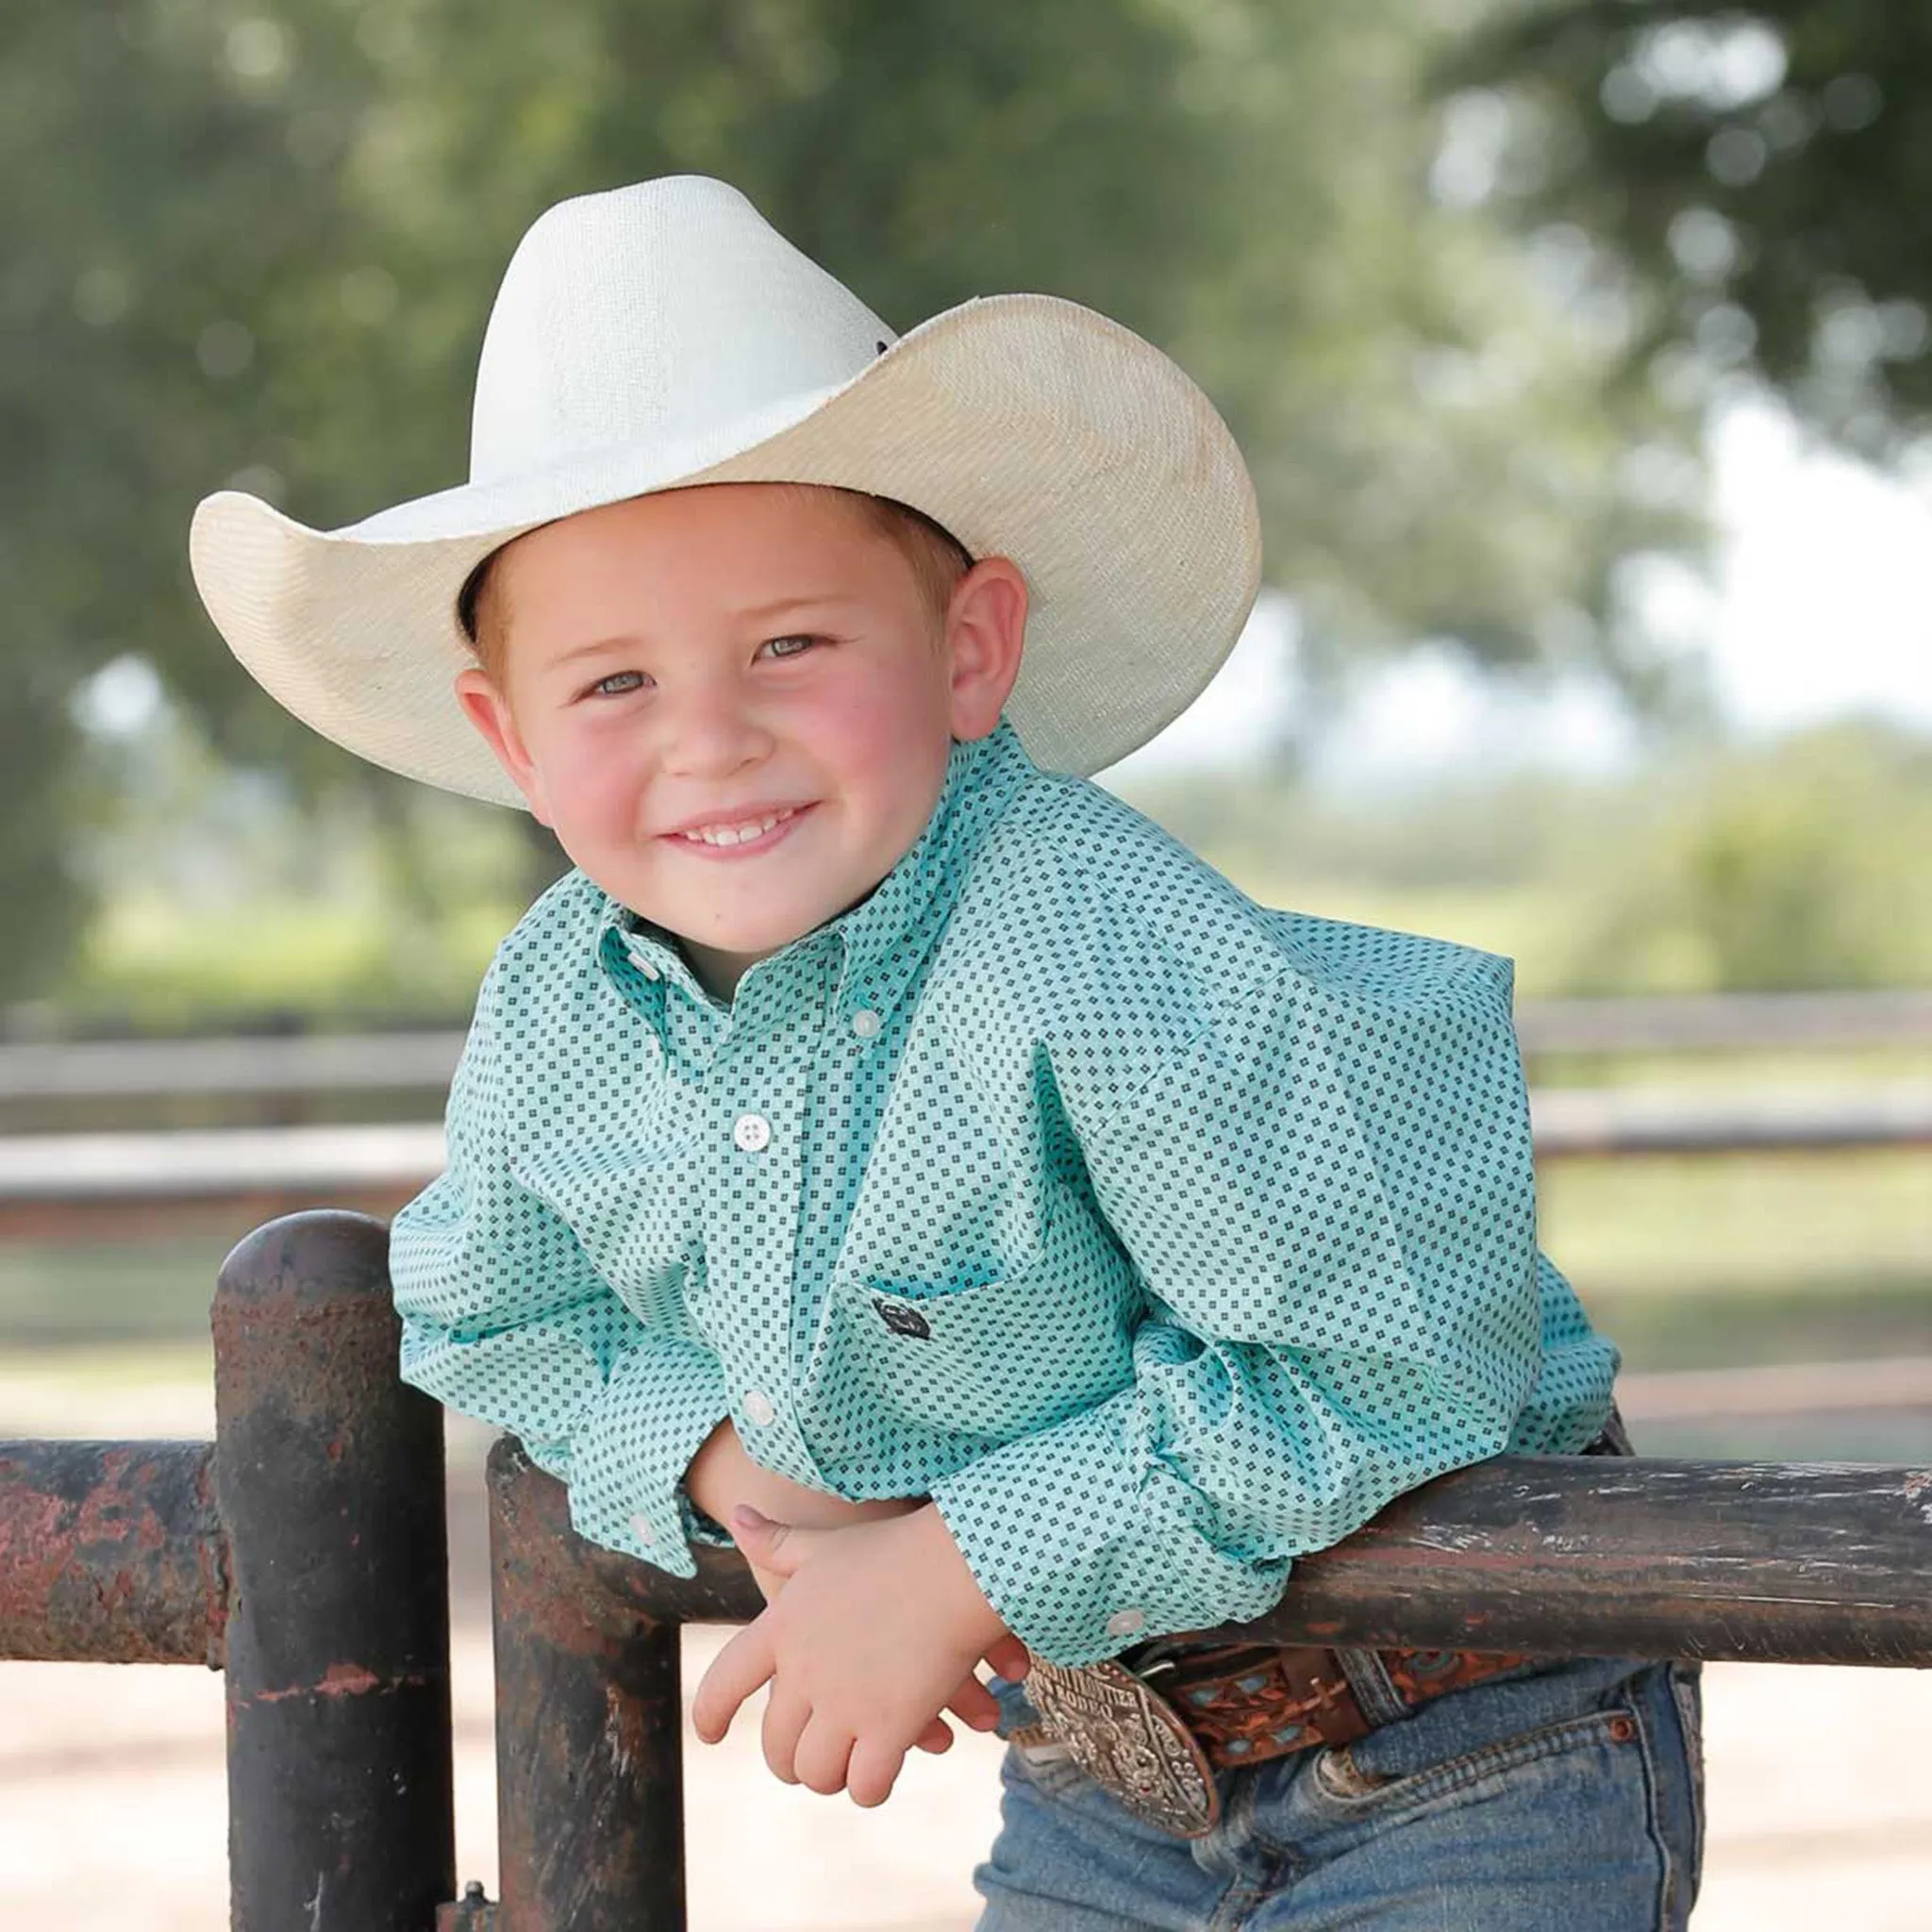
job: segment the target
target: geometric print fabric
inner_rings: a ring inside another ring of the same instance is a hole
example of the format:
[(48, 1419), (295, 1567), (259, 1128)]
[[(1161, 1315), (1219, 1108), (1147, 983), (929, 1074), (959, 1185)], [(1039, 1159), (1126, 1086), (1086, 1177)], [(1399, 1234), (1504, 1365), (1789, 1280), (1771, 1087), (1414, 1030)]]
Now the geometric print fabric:
[(1295, 1556), (1339, 1541), (1404, 1489), (1493, 1453), (1576, 1451), (1607, 1417), (1617, 1358), (1536, 1244), (1535, 1186), (1507, 960), (1447, 942), (1263, 908), (1108, 791), (1034, 766), (1008, 725), (954, 749), (943, 791), (923, 836), (867, 900), (747, 971), (728, 1006), (701, 988), (674, 943), (573, 872), (543, 895), (497, 950), (448, 1101), (448, 1169), (395, 1218), (391, 1246), (407, 1378), (454, 1407), (508, 1428), (570, 1487), (573, 1522), (587, 1537), (690, 1575), (691, 1540), (727, 1541), (683, 1494), (683, 1471), (727, 1414), (754, 1459), (795, 1480), (856, 1499), (931, 1495), (994, 1609), (1042, 1657), (1076, 1665), (1164, 1633), (1257, 1617), (1278, 1599)]

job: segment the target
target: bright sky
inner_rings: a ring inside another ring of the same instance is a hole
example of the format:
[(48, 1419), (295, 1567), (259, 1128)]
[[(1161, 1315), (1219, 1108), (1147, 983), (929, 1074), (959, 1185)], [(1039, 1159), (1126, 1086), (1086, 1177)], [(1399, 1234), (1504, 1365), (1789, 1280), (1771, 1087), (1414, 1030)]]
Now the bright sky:
[[(1856, 711), (1874, 712), (1932, 730), (1932, 475), (1899, 481), (1824, 450), (1807, 449), (1792, 421), (1772, 403), (1734, 405), (1713, 428), (1713, 512), (1719, 527), (1711, 590), (1678, 580), (1657, 585), (1655, 614), (1670, 631), (1704, 638), (1715, 694), (1724, 715), (1741, 733), (1768, 734)], [(1449, 654), (1423, 651), (1367, 684), (1316, 752), (1314, 773), (1338, 791), (1540, 761), (1583, 771), (1612, 771), (1630, 757), (1633, 741), (1612, 699), (1578, 681), (1541, 696), (1516, 692), (1473, 675)], [(1238, 760), (1264, 753), (1293, 701), (1291, 629), (1281, 609), (1263, 607), (1216, 680), (1184, 717), (1108, 777)]]

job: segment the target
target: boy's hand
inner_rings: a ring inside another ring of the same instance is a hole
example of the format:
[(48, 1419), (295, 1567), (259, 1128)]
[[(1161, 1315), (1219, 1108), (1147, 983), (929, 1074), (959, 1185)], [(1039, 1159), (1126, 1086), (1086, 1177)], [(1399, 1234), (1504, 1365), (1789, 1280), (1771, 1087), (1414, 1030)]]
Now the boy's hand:
[[(975, 1675), (969, 1674), (943, 1707), (973, 1728), (986, 1732), (997, 1727), (998, 1707)], [(987, 1653), (985, 1660), (1003, 1676), (1015, 1681), (1024, 1676), (1031, 1660), (1023, 1642), (1009, 1635), (1000, 1638)], [(954, 1734), (941, 1716), (935, 1716), (915, 1741), (917, 1748), (937, 1756), (951, 1748)], [(751, 1562), (747, 1555), (748, 1567), (767, 1604), (774, 1602), (786, 1584), (784, 1574)], [(761, 1549), (765, 1533), (781, 1534), (793, 1526), (755, 1516), (758, 1529), (734, 1537), (743, 1554), (748, 1541)], [(908, 1513), (922, 1507), (924, 1499), (909, 1499), (891, 1507), (869, 1506), (874, 1515)]]
[(936, 1508), (928, 1504), (908, 1514), (828, 1530), (786, 1526), (741, 1507), (727, 1524), (755, 1567), (785, 1580), (761, 1617), (736, 1636), (708, 1669), (693, 1703), (693, 1723), (704, 1741), (720, 1741), (742, 1702), (770, 1682), (763, 1735), (765, 1757), (775, 1775), (827, 1794), (846, 1788), (857, 1804), (875, 1807), (890, 1794), (908, 1748), (925, 1740), (947, 1703), (970, 1724), (989, 1724), (997, 1712), (991, 1695), (971, 1673), (983, 1656), (1005, 1674), (1024, 1675), (1025, 1653), (983, 1597)]

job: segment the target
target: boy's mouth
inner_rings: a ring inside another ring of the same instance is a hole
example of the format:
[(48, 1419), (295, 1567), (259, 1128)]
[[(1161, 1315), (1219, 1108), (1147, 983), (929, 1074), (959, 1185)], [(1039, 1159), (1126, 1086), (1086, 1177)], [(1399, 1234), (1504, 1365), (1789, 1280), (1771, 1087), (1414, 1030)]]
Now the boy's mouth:
[(703, 856), (734, 857), (764, 851), (778, 843), (812, 807), (806, 805), (779, 808), (741, 818), (725, 818), (689, 826), (662, 835), (668, 841)]

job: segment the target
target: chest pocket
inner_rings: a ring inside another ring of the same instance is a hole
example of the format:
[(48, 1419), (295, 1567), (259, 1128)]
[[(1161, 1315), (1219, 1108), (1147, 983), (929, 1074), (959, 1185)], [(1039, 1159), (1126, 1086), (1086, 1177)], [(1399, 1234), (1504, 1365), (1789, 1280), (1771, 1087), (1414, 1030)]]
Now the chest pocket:
[(948, 1290), (841, 1273), (830, 1292), (831, 1346), (818, 1376), (824, 1397), (854, 1396), (865, 1406), (869, 1424), (1001, 1441), (1050, 1425), (1114, 1392), (1131, 1380), (1131, 1335), (1142, 1303), (1131, 1271), (1098, 1222), (1083, 1211), (1063, 1206), (1049, 1221), (1036, 1257), (997, 1278)]

